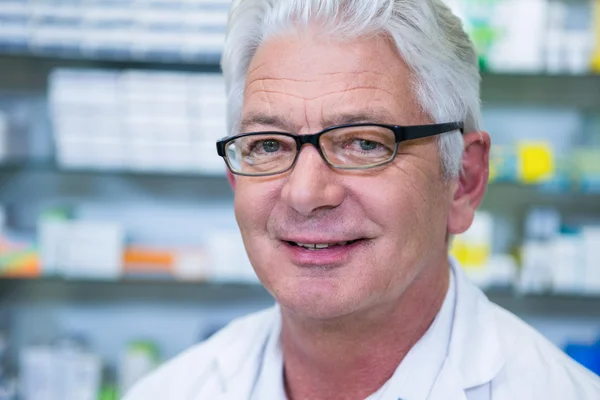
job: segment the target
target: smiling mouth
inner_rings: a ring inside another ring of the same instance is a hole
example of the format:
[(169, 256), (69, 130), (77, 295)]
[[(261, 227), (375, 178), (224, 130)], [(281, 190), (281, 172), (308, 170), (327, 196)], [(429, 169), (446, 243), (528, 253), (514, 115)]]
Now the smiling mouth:
[(357, 240), (337, 242), (331, 243), (315, 243), (311, 244), (307, 243), (302, 243), (287, 241), (287, 243), (293, 246), (303, 248), (310, 250), (315, 251), (331, 248), (339, 247), (353, 244), (363, 239), (357, 239)]

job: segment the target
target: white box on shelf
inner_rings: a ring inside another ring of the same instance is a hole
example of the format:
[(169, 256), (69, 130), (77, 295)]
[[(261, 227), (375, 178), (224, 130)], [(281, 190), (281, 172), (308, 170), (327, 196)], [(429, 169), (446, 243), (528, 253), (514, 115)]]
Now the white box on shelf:
[(226, 125), (224, 120), (201, 120), (199, 121), (194, 121), (198, 123), (192, 125), (192, 130), (194, 133), (194, 138), (202, 138), (203, 141), (212, 143), (213, 147), (215, 146), (215, 142), (227, 136), (227, 130)]
[(68, 241), (65, 245), (65, 249), (63, 265), (63, 274), (70, 278), (84, 278), (112, 280), (121, 277), (125, 234), (121, 224), (102, 221), (74, 221), (69, 225)]
[(80, 12), (85, 22), (92, 23), (123, 23), (132, 21), (133, 17), (131, 2), (127, 1), (105, 1), (93, 1), (91, 2), (83, 2), (81, 5), (81, 10)]
[(81, 39), (81, 31), (79, 25), (69, 25), (47, 24), (39, 25), (32, 29), (30, 42), (33, 47), (45, 47), (64, 46), (76, 49), (80, 45)]
[(197, 7), (195, 7), (184, 14), (180, 21), (189, 29), (207, 28), (205, 27), (218, 28), (220, 27), (226, 30), (228, 14), (227, 9), (218, 10), (220, 9), (213, 10)]
[(517, 289), (522, 293), (545, 293), (552, 289), (552, 245), (551, 241), (529, 240), (522, 245), (522, 264), (521, 273), (517, 285)]
[(7, 44), (24, 44), (28, 41), (29, 37), (29, 33), (30, 29), (26, 23), (16, 22), (4, 22), (4, 20), (0, 26), (0, 43)]
[(123, 136), (121, 133), (121, 122), (117, 119), (115, 115), (107, 113), (103, 115), (97, 115), (90, 117), (80, 114), (70, 114), (64, 113), (63, 115), (55, 116), (53, 122), (54, 134), (61, 137), (102, 138), (109, 138), (114, 141), (123, 141)]
[(225, 81), (223, 75), (219, 73), (199, 73), (193, 75), (192, 79), (194, 83), (194, 87), (199, 89), (202, 91), (211, 92), (216, 91), (222, 94), (226, 93), (225, 92)]
[(202, 142), (193, 143), (192, 148), (191, 162), (193, 170), (197, 171), (203, 174), (214, 176), (225, 176), (226, 170), (226, 166), (222, 158), (217, 154), (215, 142)]
[(57, 146), (58, 158), (62, 164), (62, 159), (73, 160), (85, 159), (88, 167), (102, 166), (103, 168), (110, 166), (115, 168), (123, 165), (127, 155), (127, 150), (125, 144), (121, 138), (103, 137), (98, 135), (94, 136), (91, 135), (86, 137), (78, 136), (59, 136), (57, 139)]
[(563, 293), (570, 294), (583, 292), (585, 284), (585, 258), (582, 253), (583, 247), (583, 241), (581, 235), (575, 234), (571, 234), (567, 235), (563, 234), (553, 239), (551, 247), (552, 251), (551, 259), (552, 277), (552, 290), (557, 293)]
[(118, 107), (117, 85), (119, 73), (107, 70), (87, 69), (74, 69), (60, 68), (52, 71), (49, 78), (49, 97), (51, 103), (62, 104), (70, 104), (77, 105), (82, 103), (91, 104), (95, 106), (104, 105), (110, 107)]
[(6, 0), (1, 2), (0, 3), (0, 17), (3, 18), (17, 19), (29, 17), (30, 6), (28, 3), (21, 0)]
[(8, 120), (6, 114), (0, 111), (0, 163), (7, 159), (9, 155), (8, 142)]
[(226, 34), (219, 32), (214, 32), (197, 30), (195, 31), (185, 32), (181, 40), (181, 47), (184, 52), (194, 54), (220, 54), (224, 46)]
[(492, 22), (497, 30), (503, 33), (493, 43), (489, 52), (489, 68), (495, 71), (518, 72), (541, 72), (544, 68), (544, 53), (547, 0), (507, 0), (495, 4)]
[(79, 20), (81, 17), (81, 10), (79, 6), (83, 2), (75, 1), (69, 1), (65, 2), (57, 1), (28, 1), (29, 5), (28, 10), (32, 19), (37, 20)]
[(149, 115), (155, 117), (159, 116), (174, 119), (187, 119), (188, 113), (188, 105), (186, 99), (185, 93), (177, 94), (173, 93), (169, 96), (163, 96), (164, 92), (159, 91), (153, 94), (145, 94), (141, 95), (136, 93), (132, 95), (128, 95), (124, 100), (124, 108), (123, 113), (127, 115), (136, 116), (140, 115), (142, 116)]
[(210, 232), (210, 237), (208, 241), (207, 246), (209, 253), (209, 269), (208, 280), (216, 282), (247, 282), (249, 275), (254, 272), (247, 258), (242, 240), (238, 232), (234, 230), (215, 230)]
[(88, 26), (84, 27), (81, 42), (81, 50), (83, 55), (93, 53), (99, 50), (112, 51), (126, 54), (132, 45), (133, 40), (131, 33), (131, 28), (127, 26), (123, 26), (119, 28), (112, 27), (108, 28), (101, 25), (99, 26)]
[(173, 274), (175, 279), (185, 281), (192, 281), (207, 280), (207, 255), (205, 250), (182, 250), (177, 251), (173, 267)]
[(157, 146), (161, 149), (157, 154), (156, 160), (159, 171), (172, 172), (183, 172), (191, 170), (191, 152), (189, 142), (165, 142)]
[(21, 383), (20, 388), (22, 398), (34, 400), (95, 400), (101, 384), (102, 362), (99, 356), (83, 351), (63, 349), (46, 346), (31, 346), (21, 350), (20, 359)]
[(185, 18), (184, 9), (178, 6), (177, 2), (170, 1), (168, 6), (159, 8), (151, 5), (146, 6), (144, 2), (139, 2), (139, 6), (135, 7), (134, 19), (134, 23), (140, 26), (179, 26)]
[(191, 105), (191, 109), (193, 110), (193, 114), (195, 118), (200, 118), (201, 121), (208, 124), (218, 124), (225, 125), (227, 113), (226, 100), (220, 97), (216, 97), (212, 98), (202, 98), (197, 102)]
[(42, 276), (53, 276), (58, 274), (61, 270), (64, 257), (66, 243), (68, 243), (70, 222), (64, 218), (50, 217), (41, 217), (37, 227), (39, 251), (40, 253), (41, 272)]
[(141, 92), (151, 92), (153, 88), (159, 87), (174, 88), (178, 88), (183, 91), (185, 91), (187, 84), (187, 79), (192, 74), (187, 72), (155, 71), (128, 70), (122, 73), (122, 78), (121, 78), (124, 90)]
[(60, 400), (60, 395), (58, 385), (60, 378), (61, 371), (57, 368), (55, 353), (51, 347), (41, 346), (35, 347), (27, 347), (21, 351), (19, 357), (20, 379), (19, 386), (20, 394), (23, 399), (50, 400)]
[(584, 268), (585, 272), (585, 293), (596, 295), (600, 295), (600, 226), (585, 226), (582, 232), (583, 240), (583, 257), (585, 264)]
[(103, 364), (101, 359), (98, 355), (87, 352), (80, 351), (76, 352), (65, 352), (57, 350), (58, 363), (57, 368), (61, 373), (62, 382), (61, 387), (64, 391), (61, 398), (67, 400), (96, 400), (101, 386), (101, 382), (102, 368)]

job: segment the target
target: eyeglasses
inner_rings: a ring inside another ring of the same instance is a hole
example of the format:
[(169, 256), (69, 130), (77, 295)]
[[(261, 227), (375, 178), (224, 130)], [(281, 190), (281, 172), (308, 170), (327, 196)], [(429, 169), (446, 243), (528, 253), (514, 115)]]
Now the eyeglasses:
[(400, 142), (423, 138), (457, 130), (463, 132), (463, 122), (409, 126), (404, 126), (368, 123), (333, 126), (315, 134), (299, 135), (281, 132), (262, 132), (246, 133), (223, 139), (216, 143), (218, 155), (224, 158), (228, 167), (233, 174), (245, 176), (267, 176), (283, 173), (293, 168), (299, 156), (301, 148), (306, 144), (313, 145), (327, 164), (334, 168), (346, 170), (362, 170), (382, 166), (394, 160)]

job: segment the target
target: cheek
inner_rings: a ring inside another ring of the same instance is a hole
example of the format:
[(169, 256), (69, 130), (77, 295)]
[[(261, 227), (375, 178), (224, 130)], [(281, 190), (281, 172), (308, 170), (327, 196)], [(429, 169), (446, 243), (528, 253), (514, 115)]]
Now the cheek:
[(265, 232), (269, 216), (277, 197), (277, 189), (272, 182), (254, 182), (255, 178), (244, 178), (238, 180), (234, 198), (234, 208), (236, 219), (245, 241), (247, 236), (259, 235)]
[(278, 182), (273, 180), (267, 181), (260, 181), (255, 178), (243, 178), (238, 180), (234, 200), (234, 209), (236, 218), (247, 254), (253, 266), (260, 278), (264, 278), (260, 268), (265, 269), (267, 264), (273, 259), (273, 247), (271, 242), (268, 227), (268, 223), (271, 217), (279, 196), (281, 186)]
[(384, 190), (377, 193), (370, 191), (369, 198), (364, 200), (371, 205), (366, 212), (384, 228), (385, 234), (382, 246), (381, 255), (387, 255), (388, 260), (382, 260), (383, 264), (390, 263), (405, 265), (409, 265), (424, 257), (431, 247), (437, 245), (445, 240), (447, 214), (448, 205), (444, 205), (445, 194), (441, 184), (431, 179), (416, 179), (411, 182), (406, 181), (400, 186), (387, 185)]

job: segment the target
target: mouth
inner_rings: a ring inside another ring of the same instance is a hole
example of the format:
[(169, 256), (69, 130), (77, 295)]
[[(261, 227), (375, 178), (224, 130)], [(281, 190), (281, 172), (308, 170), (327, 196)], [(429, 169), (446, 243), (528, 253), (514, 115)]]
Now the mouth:
[(355, 239), (357, 240), (346, 241), (327, 243), (302, 243), (291, 241), (286, 241), (289, 245), (313, 251), (317, 251), (350, 245), (364, 239)]

